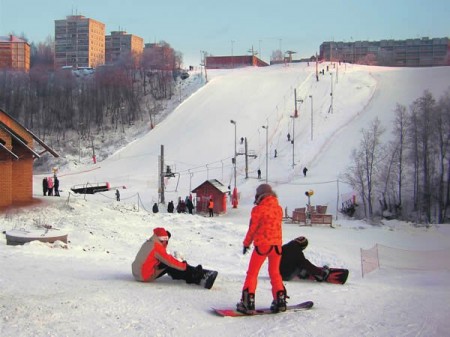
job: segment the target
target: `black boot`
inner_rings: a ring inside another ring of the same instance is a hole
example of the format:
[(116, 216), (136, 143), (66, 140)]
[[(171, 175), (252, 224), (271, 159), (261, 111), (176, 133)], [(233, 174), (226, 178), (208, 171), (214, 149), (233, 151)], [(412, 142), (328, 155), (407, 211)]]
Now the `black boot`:
[(287, 297), (286, 290), (282, 290), (277, 292), (277, 298), (273, 300), (272, 304), (271, 305), (270, 310), (275, 313), (282, 312), (286, 311), (287, 307), (287, 303), (286, 301)]
[(201, 265), (196, 266), (198, 267), (193, 267), (189, 265), (187, 266), (186, 275), (186, 283), (190, 284), (194, 283), (195, 284), (200, 284), (201, 281), (203, 276), (203, 269)]
[(241, 301), (237, 304), (237, 311), (250, 315), (255, 313), (255, 294), (253, 293), (249, 293), (247, 288), (242, 293)]

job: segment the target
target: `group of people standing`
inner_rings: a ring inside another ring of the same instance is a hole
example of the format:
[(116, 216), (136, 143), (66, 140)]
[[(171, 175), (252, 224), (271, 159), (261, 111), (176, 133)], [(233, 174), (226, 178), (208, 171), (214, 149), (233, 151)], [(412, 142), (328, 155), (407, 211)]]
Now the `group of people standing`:
[(167, 206), (167, 211), (168, 213), (172, 213), (176, 210), (177, 213), (184, 213), (188, 212), (189, 214), (193, 214), (194, 206), (192, 199), (192, 197), (188, 196), (183, 200), (181, 197), (178, 198), (178, 202), (176, 207), (176, 209), (173, 201), (170, 201)]
[(42, 183), (43, 191), (43, 195), (46, 196), (60, 196), (59, 191), (59, 180), (55, 174), (53, 177), (44, 177)]

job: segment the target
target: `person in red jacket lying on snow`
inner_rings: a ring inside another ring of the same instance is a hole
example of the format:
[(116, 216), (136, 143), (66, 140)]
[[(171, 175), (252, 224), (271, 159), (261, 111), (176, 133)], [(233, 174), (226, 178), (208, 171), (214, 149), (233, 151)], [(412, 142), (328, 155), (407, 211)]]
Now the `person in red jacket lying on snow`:
[(189, 284), (194, 284), (203, 285), (207, 290), (211, 288), (217, 276), (217, 272), (209, 270), (203, 269), (201, 265), (194, 267), (190, 265), (185, 261), (180, 261), (167, 252), (167, 248), (171, 233), (162, 227), (158, 227), (153, 230), (153, 236), (143, 243), (132, 264), (132, 274), (137, 281), (146, 282), (151, 282), (164, 275), (167, 274), (174, 280), (184, 280)]

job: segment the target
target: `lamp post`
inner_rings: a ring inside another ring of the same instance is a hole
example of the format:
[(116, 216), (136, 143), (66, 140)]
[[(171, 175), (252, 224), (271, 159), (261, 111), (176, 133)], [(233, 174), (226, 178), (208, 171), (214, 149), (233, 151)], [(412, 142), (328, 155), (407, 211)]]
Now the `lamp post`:
[(234, 125), (234, 156), (233, 160), (234, 168), (234, 187), (232, 200), (233, 208), (237, 208), (237, 195), (236, 172), (236, 168), (237, 160), (236, 162), (237, 156), (237, 125), (236, 121), (232, 120), (230, 120), (230, 123)]
[(330, 113), (333, 113), (333, 73), (330, 73), (331, 79), (331, 89), (330, 96), (331, 98)]
[(190, 178), (189, 187), (189, 192), (193, 191), (192, 190), (192, 186), (191, 188), (192, 185), (191, 182), (192, 184), (192, 178), (194, 174), (195, 173), (190, 172), (190, 169), (188, 169), (189, 174)]
[(292, 166), (294, 169), (295, 163), (295, 130), (295, 114), (294, 116), (290, 116), (291, 119), (292, 117), (293, 125), (293, 134), (291, 142), (293, 147), (292, 148)]
[(203, 55), (203, 63), (202, 65), (204, 66), (205, 74), (205, 80), (206, 84), (208, 82), (207, 71), (207, 52), (205, 51), (201, 51), (201, 52)]
[(266, 131), (266, 178), (265, 180), (267, 184), (268, 182), (268, 156), (269, 158), (268, 151), (268, 124), (267, 122), (266, 126), (262, 126)]
[(293, 119), (293, 131), (292, 144), (293, 148), (292, 157), (292, 166), (294, 169), (295, 163), (295, 120), (298, 116), (297, 102), (298, 103), (303, 103), (303, 100), (301, 99), (297, 99), (297, 96), (296, 89), (294, 89), (294, 100), (295, 106), (294, 115), (289, 117)]
[(311, 140), (313, 140), (313, 96), (311, 95), (309, 95), (309, 97), (311, 100)]

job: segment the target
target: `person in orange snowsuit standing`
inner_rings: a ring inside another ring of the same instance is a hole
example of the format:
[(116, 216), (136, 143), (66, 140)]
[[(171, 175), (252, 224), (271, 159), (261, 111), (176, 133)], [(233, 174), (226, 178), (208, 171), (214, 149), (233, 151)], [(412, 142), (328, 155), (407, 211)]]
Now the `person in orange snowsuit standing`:
[(261, 267), (265, 260), (268, 259), (268, 269), (272, 287), (273, 301), (270, 308), (274, 312), (286, 311), (286, 300), (287, 296), (286, 292), (279, 269), (282, 251), (282, 223), (283, 211), (278, 202), (277, 196), (269, 184), (262, 184), (256, 189), (255, 204), (251, 212), (251, 217), (248, 231), (243, 242), (243, 253), (245, 254), (253, 243), (254, 247), (249, 264), (246, 278), (243, 287), (241, 300), (237, 305), (237, 310), (247, 314), (253, 314), (255, 311), (255, 293), (257, 286), (258, 275)]
[(213, 198), (210, 198), (208, 204), (209, 217), (213, 217), (214, 215), (214, 203), (212, 199)]

